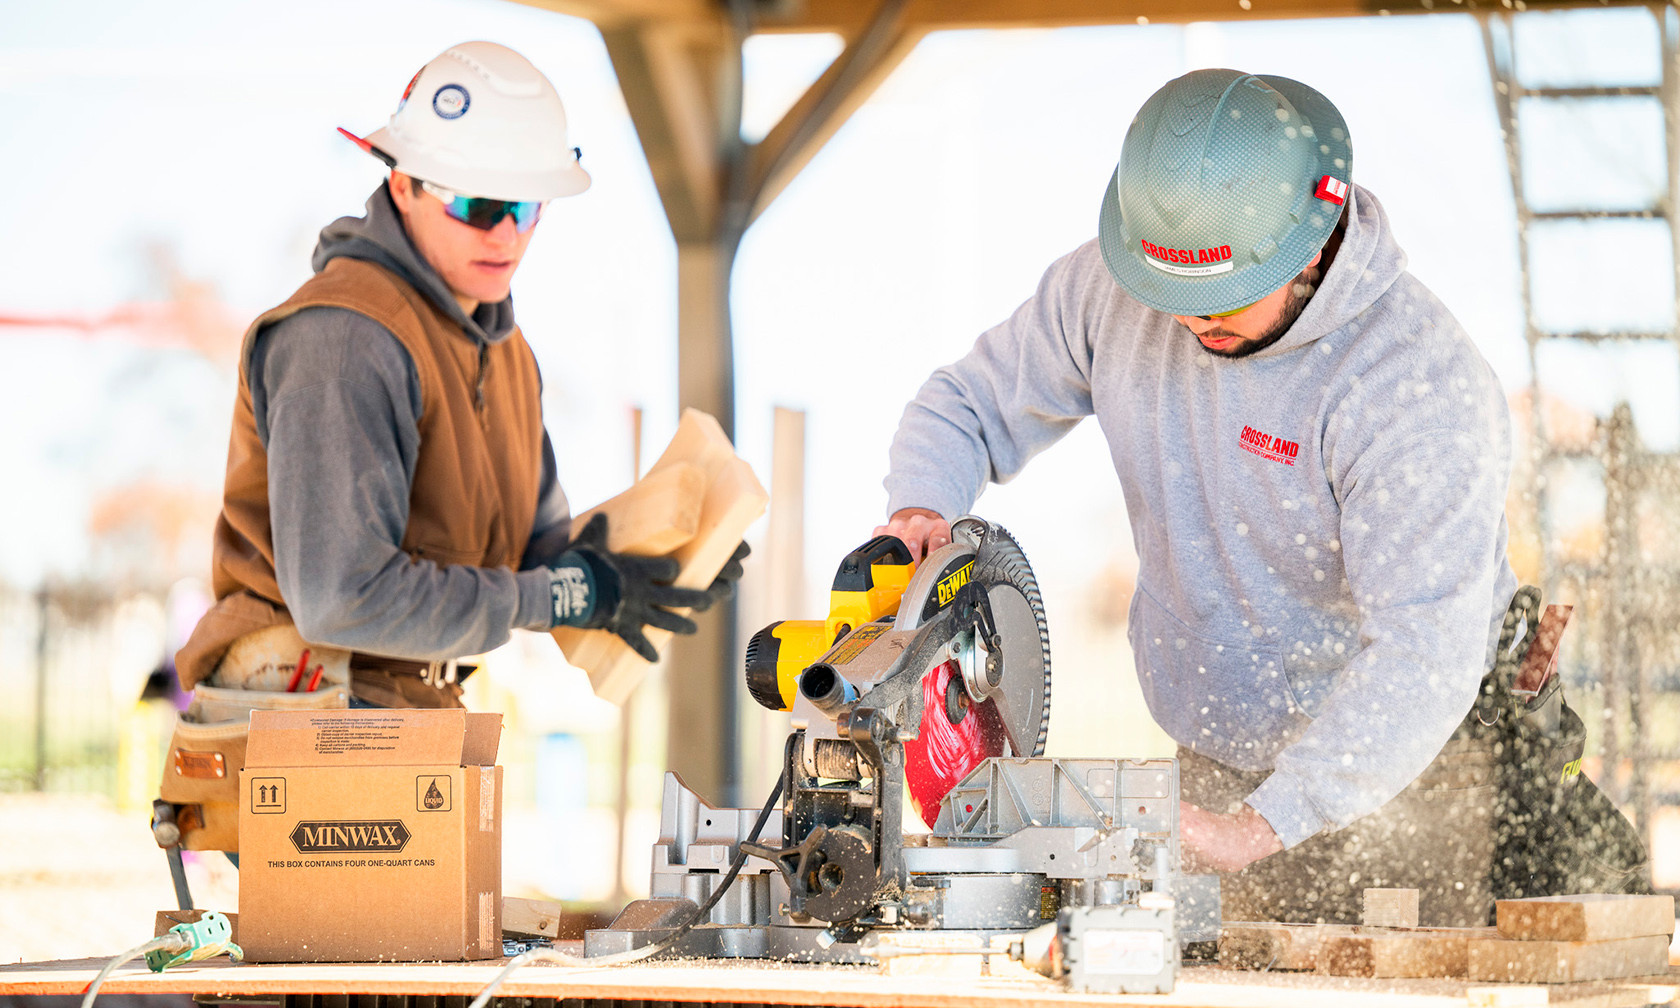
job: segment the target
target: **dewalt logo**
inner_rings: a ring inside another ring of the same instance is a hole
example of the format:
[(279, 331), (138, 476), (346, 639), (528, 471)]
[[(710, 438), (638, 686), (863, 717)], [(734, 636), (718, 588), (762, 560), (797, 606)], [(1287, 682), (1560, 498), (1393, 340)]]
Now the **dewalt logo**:
[(290, 840), (299, 853), (385, 852), (401, 851), (410, 838), (410, 833), (400, 820), (378, 821), (300, 822), (290, 835)]
[(972, 576), (973, 562), (970, 562), (937, 583), (936, 588), (939, 607), (944, 607), (950, 603), (959, 589), (964, 585), (968, 583)]

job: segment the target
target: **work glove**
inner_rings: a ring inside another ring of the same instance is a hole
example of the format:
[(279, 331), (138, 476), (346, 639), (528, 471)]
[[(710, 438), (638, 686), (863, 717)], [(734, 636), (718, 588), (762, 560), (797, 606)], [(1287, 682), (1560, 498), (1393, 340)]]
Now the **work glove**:
[(648, 662), (656, 662), (660, 656), (643, 631), (649, 625), (683, 635), (696, 632), (696, 622), (672, 610), (676, 608), (709, 609), (714, 595), (708, 590), (680, 588), (671, 584), (681, 569), (676, 559), (666, 557), (643, 557), (607, 550), (607, 516), (597, 513), (550, 568), (553, 625), (605, 629), (617, 635)]
[(744, 540), (739, 545), (730, 558), (719, 572), (707, 590), (711, 603), (723, 602), (734, 595), (736, 584), (744, 574), (742, 562), (750, 553), (750, 546)]

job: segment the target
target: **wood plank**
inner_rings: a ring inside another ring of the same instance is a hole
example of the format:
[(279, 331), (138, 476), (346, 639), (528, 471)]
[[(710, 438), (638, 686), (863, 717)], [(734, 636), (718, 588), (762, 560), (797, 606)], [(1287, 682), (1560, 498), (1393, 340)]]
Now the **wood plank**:
[[(1102, 1008), (1396, 1008), (1464, 1008), (1463, 995), (1441, 988), (1446, 981), (1374, 981), (1285, 973), (1246, 974), (1209, 967), (1184, 967), (1172, 995), (1072, 994), (1051, 980), (984, 978), (957, 984), (943, 978), (883, 977), (872, 967), (814, 966), (786, 963), (672, 961), (586, 969), (535, 965), (513, 972), (497, 991), (499, 997), (689, 1004), (820, 1005), (842, 1008), (1042, 1008), (1046, 1005)], [(440, 964), (240, 964), (214, 959), (153, 975), (142, 966), (116, 970), (101, 991), (101, 996), (174, 992), (267, 999), (283, 994), (401, 995), (476, 997), (495, 976), (506, 961)], [(108, 958), (0, 966), (0, 994), (80, 994)]]
[(707, 481), (706, 473), (696, 465), (679, 462), (650, 472), (626, 490), (576, 517), (572, 526), (579, 531), (599, 512), (608, 516), (608, 549), (642, 556), (663, 556), (692, 540), (699, 528), (700, 512)]
[(1487, 938), (1497, 933), (1491, 928), (1442, 928), (1436, 929), (1361, 931), (1352, 935), (1337, 935), (1324, 938), (1318, 957), (1318, 972), (1324, 975), (1372, 978), (1464, 977), (1467, 971), (1468, 946), (1471, 938)]
[(1228, 922), (1221, 927), (1218, 950), (1219, 961), (1222, 966), (1235, 969), (1293, 971), (1314, 971), (1317, 967), (1319, 952), (1326, 936), (1354, 934), (1352, 926), (1262, 922)]
[(1675, 900), (1670, 895), (1596, 894), (1567, 895), (1496, 901), (1497, 928), (1501, 938), (1556, 941), (1593, 941), (1654, 935), (1672, 935), (1675, 927)]
[(757, 219), (851, 117), (919, 44), (926, 30), (905, 25), (902, 13), (890, 21), (875, 20), (889, 11), (885, 4), (869, 4), (870, 18), (848, 34), (846, 48), (771, 129), (762, 141), (749, 148), (749, 223)]
[[(650, 472), (629, 489), (578, 516), (573, 525), (579, 531), (592, 515), (602, 511), (608, 515), (608, 549), (641, 556), (665, 556), (692, 540), (699, 527), (706, 486), (707, 473), (698, 465), (677, 461)], [(606, 631), (559, 627), (549, 631), (571, 664), (588, 672), (596, 668), (608, 652), (608, 644), (617, 638)]]
[(1550, 1004), (1549, 988), (1544, 986), (1513, 985), (1492, 987), (1471, 987), (1466, 990), (1466, 999), (1471, 1008), (1528, 1008)]
[(556, 938), (559, 933), (560, 923), (564, 913), (564, 906), (557, 902), (505, 896), (502, 901), (502, 932), (504, 936)]
[[(1380, 15), (1465, 13), (1476, 4), (1440, 0), (1268, 0), (1241, 5), (1224, 0), (1033, 0), (912, 0), (907, 21), (928, 31), (976, 29), (1054, 28), (1080, 26), (1184, 23), (1199, 21), (1226, 22), (1263, 19), (1321, 19), (1331, 17), (1370, 17)], [(806, 0), (780, 8), (770, 8), (758, 30), (853, 32), (875, 6), (855, 0)], [(1522, 10), (1563, 9), (1578, 7), (1629, 6), (1636, 0), (1526, 0)], [(521, 0), (544, 5), (560, 0)], [(1501, 8), (1499, 3), (1481, 5)]]
[(1568, 983), (1591, 980), (1657, 975), (1667, 971), (1669, 938), (1663, 934), (1601, 941), (1548, 941), (1495, 938), (1469, 942), (1468, 975), (1471, 979), (1523, 983)]
[[(732, 444), (712, 416), (690, 408), (684, 412), (670, 443), (649, 471), (649, 477), (677, 465), (698, 470), (707, 481), (694, 536), (666, 554), (679, 562), (679, 573), (673, 583), (680, 587), (706, 589), (743, 539), (746, 529), (764, 513), (769, 497), (748, 464), (737, 457)], [(650, 664), (615, 635), (603, 630), (582, 631), (561, 627), (551, 632), (565, 651), (568, 661), (586, 672), (597, 695), (614, 703), (622, 703), (643, 679)], [(667, 631), (650, 627), (645, 630), (649, 642), (663, 655), (672, 635)]]
[(1363, 894), (1361, 924), (1370, 927), (1417, 928), (1419, 921), (1418, 890), (1414, 888), (1365, 888)]

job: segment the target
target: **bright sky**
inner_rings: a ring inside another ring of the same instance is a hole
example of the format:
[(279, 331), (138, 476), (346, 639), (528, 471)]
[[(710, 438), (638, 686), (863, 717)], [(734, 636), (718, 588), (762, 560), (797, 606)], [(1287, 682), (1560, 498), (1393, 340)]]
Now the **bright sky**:
[[(1221, 65), (1300, 78), (1330, 95), (1351, 124), (1355, 178), (1382, 198), (1415, 272), (1458, 314), (1511, 390), (1526, 383), (1512, 195), (1478, 28), (1468, 15), (1432, 16), (933, 35), (921, 46), (747, 235), (735, 272), (738, 447), (768, 481), (770, 411), (779, 404), (808, 410), (807, 546), (815, 612), (829, 569), (881, 519), (886, 446), (903, 405), (931, 369), (950, 360), (1030, 294), (1045, 265), (1094, 234), (1097, 208), (1132, 113), (1154, 88), (1190, 68)], [(90, 315), (166, 293), (144, 250), (161, 245), (189, 278), (210, 284), (241, 320), (282, 299), (304, 278), (316, 230), (337, 214), (359, 214), (379, 167), (333, 132), (339, 124), (361, 133), (382, 123), (414, 70), (451, 43), (475, 37), (508, 43), (531, 57), (560, 88), (595, 188), (550, 210), (514, 287), (521, 320), (544, 369), (548, 417), (567, 489), (581, 509), (619, 490), (631, 478), (627, 407), (647, 407), (646, 453), (657, 453), (675, 422), (674, 248), (600, 38), (588, 23), (500, 0), (296, 0), (281, 7), (224, 0), (73, 0), (12, 10), (0, 46), (0, 101), (11, 113), (0, 146), (9, 197), (0, 260), (0, 314)], [(162, 351), (48, 331), (1, 330), (0, 463), (15, 491), (0, 498), (0, 579), (27, 586), (46, 573), (90, 574), (82, 530), (95, 492), (142, 478), (220, 485), (233, 375), (185, 350)], [(1063, 557), (1057, 581), (1079, 591), (1106, 567), (1129, 564), (1130, 547), (1117, 487), (1096, 430), (1085, 424), (1011, 486), (990, 491), (976, 510), (1011, 527), (1033, 558)], [(1645, 227), (1607, 246), (1659, 257), (1663, 266), (1640, 274), (1613, 254), (1585, 276), (1565, 258), (1550, 259), (1542, 306), (1560, 316), (1619, 312), (1640, 325), (1673, 310), (1672, 262)], [(1558, 390), (1603, 413), (1618, 395), (1634, 396), (1648, 439), (1679, 440), (1680, 367), (1636, 349), (1623, 359), (1547, 357), (1561, 374), (1598, 373), (1595, 382), (1558, 382)], [(1533, 43), (1568, 72), (1654, 76), (1658, 46), (1648, 13), (1599, 12)], [(1662, 177), (1660, 115), (1616, 126), (1613, 142), (1576, 146), (1574, 160), (1542, 159), (1554, 192), (1583, 182), (1636, 198)], [(770, 38), (750, 48), (749, 113), (761, 123), (822, 67), (833, 41)], [(1574, 297), (1584, 279), (1609, 297)]]

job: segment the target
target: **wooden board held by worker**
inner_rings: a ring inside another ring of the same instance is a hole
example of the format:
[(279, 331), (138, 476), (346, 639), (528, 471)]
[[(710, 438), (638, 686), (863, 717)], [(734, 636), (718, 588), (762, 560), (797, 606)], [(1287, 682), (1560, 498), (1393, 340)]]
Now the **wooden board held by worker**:
[[(669, 445), (643, 478), (627, 490), (577, 517), (574, 526), (582, 528), (595, 513), (607, 514), (610, 550), (646, 556), (672, 556), (679, 564), (676, 587), (705, 589), (729, 560), (750, 524), (763, 514), (769, 497), (749, 465), (738, 457), (715, 417), (687, 408)], [(610, 631), (562, 628), (551, 631), (571, 664), (585, 670), (598, 697), (621, 704), (638, 685), (650, 664)], [(672, 634), (650, 626), (647, 637), (662, 656)]]

